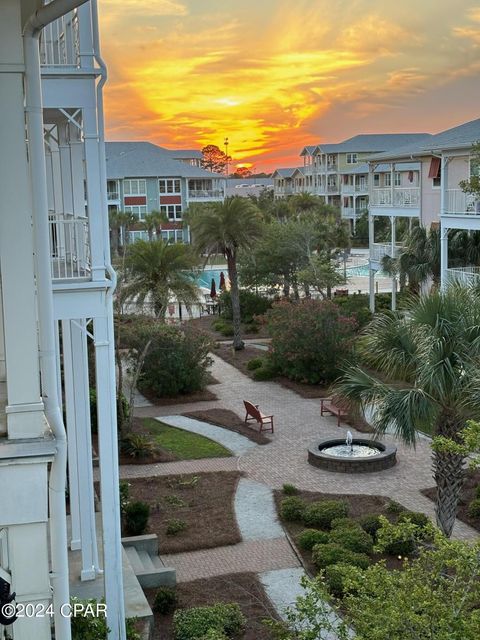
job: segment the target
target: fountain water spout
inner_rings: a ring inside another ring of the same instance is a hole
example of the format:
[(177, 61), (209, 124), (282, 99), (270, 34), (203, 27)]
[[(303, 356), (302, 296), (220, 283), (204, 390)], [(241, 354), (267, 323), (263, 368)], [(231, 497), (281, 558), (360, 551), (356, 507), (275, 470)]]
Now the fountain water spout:
[(346, 440), (346, 444), (350, 449), (350, 451), (353, 451), (353, 437), (351, 431), (348, 430), (347, 433)]

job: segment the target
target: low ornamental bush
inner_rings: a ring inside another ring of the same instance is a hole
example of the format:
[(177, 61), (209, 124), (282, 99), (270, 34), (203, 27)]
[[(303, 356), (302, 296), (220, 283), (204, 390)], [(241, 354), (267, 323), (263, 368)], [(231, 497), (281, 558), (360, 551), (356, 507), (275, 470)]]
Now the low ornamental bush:
[(178, 603), (178, 600), (175, 589), (170, 587), (162, 587), (157, 590), (155, 596), (153, 606), (153, 610), (158, 613), (165, 615), (171, 613), (176, 607)]
[(250, 360), (249, 360), (247, 364), (247, 368), (249, 371), (253, 371), (262, 367), (264, 362), (264, 359), (260, 357), (256, 357)]
[[(211, 343), (208, 337), (201, 333), (187, 327), (180, 329), (175, 327), (158, 324), (153, 327), (149, 326), (147, 331), (152, 340), (150, 348), (148, 352), (139, 378), (138, 387), (140, 391), (148, 391), (158, 397), (173, 397), (202, 390), (208, 382), (208, 370), (212, 360), (209, 354)], [(137, 336), (137, 348), (147, 343)]]
[(405, 511), (400, 514), (398, 518), (398, 522), (410, 521), (420, 527), (425, 527), (430, 521), (428, 517), (422, 512), (417, 512)]
[(211, 606), (189, 608), (176, 611), (173, 617), (173, 624), (175, 640), (197, 640), (204, 637), (212, 638), (212, 635), (207, 635), (213, 632), (222, 633), (229, 637), (239, 633), (245, 625), (246, 621), (237, 603), (218, 603)]
[(385, 507), (387, 512), (393, 514), (399, 514), (405, 511), (406, 509), (399, 503), (394, 500), (389, 500)]
[[(241, 319), (244, 324), (251, 324), (255, 317), (263, 315), (271, 308), (272, 304), (271, 300), (255, 293), (242, 288), (240, 291), (240, 313)], [(229, 320), (233, 319), (230, 291), (223, 291), (219, 298), (219, 303), (222, 309), (221, 314), (222, 318)]]
[(300, 533), (297, 539), (298, 546), (302, 549), (311, 551), (315, 545), (320, 544), (325, 544), (329, 542), (329, 534), (326, 532), (320, 531), (316, 529), (306, 529)]
[(340, 528), (358, 528), (360, 527), (359, 523), (355, 520), (351, 518), (347, 517), (339, 517), (341, 518), (336, 518), (332, 520), (330, 525), (331, 529)]
[(338, 518), (342, 518), (348, 516), (348, 506), (344, 501), (330, 500), (326, 500), (324, 501), (314, 502), (305, 507), (303, 514), (303, 522), (308, 527), (316, 527), (324, 529), (328, 529), (331, 528), (332, 521)]
[(174, 536), (180, 533), (186, 529), (187, 525), (185, 521), (175, 518), (173, 518), (167, 521), (166, 534), (170, 536)]
[(124, 453), (135, 459), (142, 459), (150, 457), (155, 453), (156, 449), (155, 443), (152, 440), (148, 435), (144, 434), (131, 433), (124, 438), (121, 443), (121, 448)]
[(353, 341), (357, 325), (355, 319), (344, 314), (338, 306), (329, 300), (307, 300), (298, 302), (279, 301), (267, 313), (268, 328), (272, 340), (270, 357), (276, 370), (290, 379), (311, 384), (330, 383), (338, 377), (342, 364), (353, 357)]
[(342, 310), (346, 314), (354, 317), (357, 322), (359, 328), (365, 326), (372, 318), (372, 314), (369, 307), (369, 296), (366, 294), (352, 294), (354, 295), (342, 296), (336, 296), (334, 301)]
[(468, 513), (469, 517), (474, 518), (480, 518), (480, 498), (476, 498), (470, 502), (468, 506)]
[(370, 534), (375, 541), (377, 533), (382, 526), (378, 515), (366, 515), (359, 520), (359, 523), (363, 530)]
[(332, 543), (336, 543), (353, 552), (368, 554), (372, 553), (373, 549), (373, 538), (359, 526), (355, 527), (347, 526), (349, 527), (340, 527), (332, 530), (330, 536), (330, 540)]
[(329, 591), (334, 597), (341, 598), (345, 592), (345, 576), (348, 570), (348, 565), (343, 563), (328, 565), (324, 570), (324, 578)]
[(315, 565), (320, 569), (324, 569), (329, 565), (341, 563), (356, 566), (363, 569), (367, 568), (371, 562), (367, 554), (354, 552), (336, 543), (328, 543), (326, 544), (318, 544), (313, 547), (312, 552), (312, 559)]
[(475, 490), (475, 497), (480, 499), (480, 484), (478, 485), (477, 486)]
[(254, 380), (259, 381), (265, 381), (270, 380), (276, 376), (278, 372), (270, 358), (264, 358), (263, 362), (261, 367), (257, 368), (253, 371), (253, 376)]
[(298, 488), (294, 485), (289, 483), (284, 483), (282, 489), (283, 494), (288, 496), (297, 495), (299, 492)]
[(233, 336), (234, 332), (232, 323), (221, 319), (217, 319), (212, 325), (213, 328), (224, 336), (227, 337)]
[(140, 501), (131, 502), (126, 506), (124, 519), (125, 523), (125, 527), (128, 534), (133, 536), (142, 535), (146, 532), (148, 526), (148, 522), (150, 514), (150, 508), (148, 504)]
[(290, 496), (282, 500), (280, 509), (280, 513), (282, 518), (287, 521), (299, 521), (303, 520), (304, 513), (305, 509), (305, 503), (300, 497), (294, 496)]

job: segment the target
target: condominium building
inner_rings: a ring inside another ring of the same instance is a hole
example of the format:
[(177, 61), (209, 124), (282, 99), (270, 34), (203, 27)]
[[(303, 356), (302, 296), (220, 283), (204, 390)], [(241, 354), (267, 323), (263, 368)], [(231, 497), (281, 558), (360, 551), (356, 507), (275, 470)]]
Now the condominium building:
[(129, 232), (131, 240), (148, 238), (142, 222), (146, 214), (158, 210), (167, 217), (168, 222), (162, 224), (161, 234), (164, 239), (173, 242), (189, 242), (188, 229), (183, 220), (183, 213), (190, 204), (224, 200), (226, 179), (223, 175), (210, 172), (198, 166), (202, 157), (200, 152), (184, 150), (169, 150), (148, 142), (106, 142), (107, 192), (109, 211), (119, 210), (131, 213), (138, 219), (138, 223)]
[[(452, 269), (448, 267), (448, 233), (450, 229), (480, 230), (480, 207), (476, 198), (461, 191), (459, 183), (479, 171), (478, 166), (472, 157), (472, 146), (480, 137), (480, 118), (428, 137), (419, 143), (410, 144), (373, 156), (369, 160), (369, 199), (370, 285), (371, 307), (374, 308), (374, 275), (381, 267), (382, 258), (386, 255), (395, 256), (398, 252), (396, 232), (398, 218), (415, 219), (428, 228), (433, 224), (439, 224), (441, 229), (441, 278), (443, 287), (453, 280), (470, 281), (479, 278), (478, 269), (469, 265)], [(375, 243), (375, 224), (381, 216), (389, 218), (391, 231), (389, 244)], [(395, 292), (397, 284), (393, 278), (392, 287), (394, 292), (391, 306), (395, 306)]]

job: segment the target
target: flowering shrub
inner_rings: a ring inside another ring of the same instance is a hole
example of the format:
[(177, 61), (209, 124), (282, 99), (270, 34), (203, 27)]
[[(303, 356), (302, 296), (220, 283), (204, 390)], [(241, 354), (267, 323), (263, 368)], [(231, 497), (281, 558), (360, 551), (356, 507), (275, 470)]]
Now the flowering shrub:
[(267, 313), (268, 326), (271, 337), (271, 358), (276, 370), (291, 379), (312, 384), (329, 383), (338, 377), (340, 367), (346, 358), (351, 357), (353, 340), (357, 324), (355, 319), (343, 314), (340, 308), (330, 300), (305, 300), (295, 303), (284, 301), (278, 302)]

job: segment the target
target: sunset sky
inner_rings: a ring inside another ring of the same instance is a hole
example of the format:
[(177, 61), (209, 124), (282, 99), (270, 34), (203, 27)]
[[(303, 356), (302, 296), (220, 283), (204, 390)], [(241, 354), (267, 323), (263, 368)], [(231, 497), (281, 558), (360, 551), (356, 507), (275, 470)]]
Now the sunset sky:
[(224, 136), (229, 136), (229, 152), (237, 163), (252, 163), (255, 171), (299, 164), (298, 153), (305, 144), (339, 141), (357, 133), (394, 132), (435, 132), (480, 116), (480, 2), (468, 0), (384, 0), (376, 3), (364, 0), (122, 0), (99, 0), (103, 56), (108, 64), (109, 78), (105, 93), (107, 135), (109, 140), (147, 140), (173, 148), (200, 148), (210, 143), (223, 147)]

